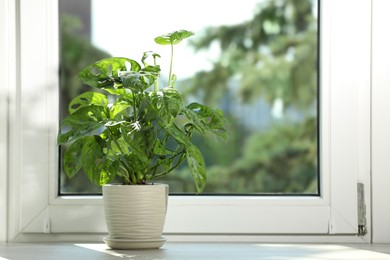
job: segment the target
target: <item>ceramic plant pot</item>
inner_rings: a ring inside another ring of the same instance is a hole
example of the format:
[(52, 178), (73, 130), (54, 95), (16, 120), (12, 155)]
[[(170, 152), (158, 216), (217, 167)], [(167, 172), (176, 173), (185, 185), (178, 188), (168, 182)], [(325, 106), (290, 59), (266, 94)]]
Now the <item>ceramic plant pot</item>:
[(104, 240), (107, 245), (114, 249), (134, 249), (157, 248), (161, 247), (165, 241), (162, 235), (166, 215), (168, 196), (168, 185), (162, 184), (151, 184), (147, 185), (107, 185), (103, 186), (103, 198), (106, 221), (109, 235)]

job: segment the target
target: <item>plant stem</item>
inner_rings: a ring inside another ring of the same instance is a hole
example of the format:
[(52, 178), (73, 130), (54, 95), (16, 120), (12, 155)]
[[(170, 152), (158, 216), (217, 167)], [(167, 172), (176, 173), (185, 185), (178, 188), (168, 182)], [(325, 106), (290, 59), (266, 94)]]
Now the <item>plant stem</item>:
[[(122, 162), (123, 168), (127, 173), (127, 176), (122, 175), (125, 177), (127, 177), (127, 181), (131, 182), (130, 181), (130, 177), (131, 179), (130, 172), (131, 172), (130, 169), (129, 164), (128, 166), (127, 161), (122, 159), (122, 156), (120, 161)], [(121, 153), (121, 154), (125, 154), (122, 149), (120, 145), (117, 140), (113, 137), (112, 139), (117, 146)], [(112, 130), (109, 128), (108, 128), (112, 136), (113, 136)]]
[[(154, 92), (157, 92), (158, 90), (159, 85), (159, 81), (160, 73), (159, 73), (154, 82)], [(158, 65), (157, 64), (156, 57), (154, 57), (154, 66)]]
[(157, 174), (155, 173), (159, 165), (157, 164), (152, 167), (153, 171), (154, 171), (153, 176), (158, 177), (164, 176), (166, 175), (175, 169), (182, 164), (182, 163), (185, 158), (186, 153), (184, 147), (181, 152), (176, 151), (176, 153), (170, 159), (175, 158), (179, 156), (179, 157), (174, 165), (169, 168), (168, 170), (164, 170), (164, 172)]
[(183, 150), (182, 152), (179, 152), (181, 153), (175, 155), (175, 157), (179, 155), (180, 155), (180, 156), (178, 160), (175, 165), (174, 165), (169, 169), (160, 174), (154, 175), (155, 178), (160, 177), (166, 176), (168, 174), (179, 166), (181, 165), (185, 158), (186, 154)]
[(172, 72), (173, 56), (173, 44), (171, 44), (171, 51), (170, 66), (169, 75), (168, 86), (171, 87)]

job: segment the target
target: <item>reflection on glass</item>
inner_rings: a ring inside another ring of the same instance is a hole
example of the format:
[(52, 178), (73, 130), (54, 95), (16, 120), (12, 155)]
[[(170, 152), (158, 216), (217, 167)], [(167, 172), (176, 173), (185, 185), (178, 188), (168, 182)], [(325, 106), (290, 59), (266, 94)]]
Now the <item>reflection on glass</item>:
[[(228, 119), (229, 137), (227, 142), (206, 142), (198, 138), (208, 166), (208, 182), (204, 194), (319, 194), (318, 171), (318, 117), (317, 99), (318, 39), (317, 0), (290, 0), (202, 1), (159, 0), (133, 1), (122, 0), (100, 1), (60, 0), (61, 62), (61, 117), (67, 113), (67, 105), (70, 99), (86, 89), (77, 82), (77, 73), (90, 62), (109, 56), (124, 56), (140, 61), (143, 52), (153, 50), (162, 56), (165, 62), (170, 51), (152, 42), (155, 36), (175, 30), (184, 29), (195, 31), (195, 35), (189, 42), (176, 49), (174, 73), (178, 76), (177, 87), (184, 91), (188, 101), (197, 101), (223, 109)], [(187, 168), (183, 166), (170, 176), (158, 180), (169, 184), (172, 193), (193, 193), (195, 189)], [(101, 189), (88, 183), (83, 174), (69, 181), (61, 173), (60, 190), (61, 194), (99, 193)], [(162, 63), (162, 72), (168, 72), (167, 64)]]

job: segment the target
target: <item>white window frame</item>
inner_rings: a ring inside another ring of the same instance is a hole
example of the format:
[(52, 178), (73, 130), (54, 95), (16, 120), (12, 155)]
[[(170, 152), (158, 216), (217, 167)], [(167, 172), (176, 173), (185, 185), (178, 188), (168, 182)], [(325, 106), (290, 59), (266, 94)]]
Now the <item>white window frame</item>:
[(390, 38), (386, 32), (387, 26), (390, 22), (390, 16), (387, 14), (390, 9), (390, 1), (384, 0), (372, 0), (372, 85), (372, 145), (372, 209), (373, 241), (380, 243), (390, 243), (390, 205), (389, 201), (390, 195), (390, 173), (389, 175), (390, 167), (389, 163), (390, 151), (390, 121), (389, 117), (390, 105), (390, 75), (389, 71), (390, 65)]
[(10, 31), (15, 31), (11, 23), (10, 25), (11, 18), (9, 14), (14, 13), (12, 7), (10, 7), (6, 1), (0, 1), (0, 30), (4, 36), (4, 40), (0, 35), (0, 55), (1, 59), (0, 64), (0, 77), (2, 81), (0, 84), (0, 139), (0, 241), (5, 241), (7, 238), (7, 215), (8, 193), (7, 185), (8, 179), (7, 173), (8, 165), (8, 143), (7, 139), (8, 135), (8, 90), (11, 83), (13, 83), (12, 78), (16, 78), (10, 75), (13, 67), (11, 58), (14, 51), (13, 47), (10, 44), (11, 40)]
[[(173, 239), (261, 241), (312, 241), (373, 242), (371, 223), (371, 129), (371, 1), (335, 0), (321, 1), (321, 139), (321, 197), (170, 197), (165, 234)], [(0, 192), (6, 199), (0, 200), (0, 210), (5, 209), (0, 215), (0, 227), (6, 226), (0, 233), (0, 240), (5, 237), (9, 241), (26, 241), (45, 239), (98, 240), (106, 233), (101, 197), (57, 197), (58, 171), (56, 137), (58, 121), (58, 51), (57, 2), (52, 0), (0, 0), (0, 17), (0, 29), (5, 28), (5, 45), (11, 53), (6, 52), (7, 63), (0, 60), (0, 65), (5, 67), (6, 84), (0, 86), (8, 95), (6, 112), (0, 112), (0, 119), (8, 118), (6, 126), (0, 127), (0, 134), (8, 132), (7, 147), (0, 150), (8, 155), (0, 159), (7, 169), (0, 174), (0, 180), (9, 185)], [(367, 208), (367, 236), (357, 236), (357, 182), (365, 185), (365, 200)], [(41, 94), (30, 98), (39, 90)], [(373, 217), (383, 215), (378, 207), (379, 213)], [(385, 235), (380, 241), (390, 239)], [(380, 4), (386, 0), (376, 0)], [(381, 178), (383, 173), (376, 176)]]

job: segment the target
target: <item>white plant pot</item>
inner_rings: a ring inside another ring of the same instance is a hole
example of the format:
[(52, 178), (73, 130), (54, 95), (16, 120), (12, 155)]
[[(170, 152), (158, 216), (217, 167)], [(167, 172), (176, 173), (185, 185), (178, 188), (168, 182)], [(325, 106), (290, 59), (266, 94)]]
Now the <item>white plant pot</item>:
[(109, 236), (104, 239), (105, 243), (110, 247), (114, 249), (131, 249), (158, 248), (162, 246), (166, 239), (162, 237), (166, 214), (168, 197), (168, 185), (162, 184), (151, 184), (147, 185), (103, 185), (103, 196), (105, 215)]

